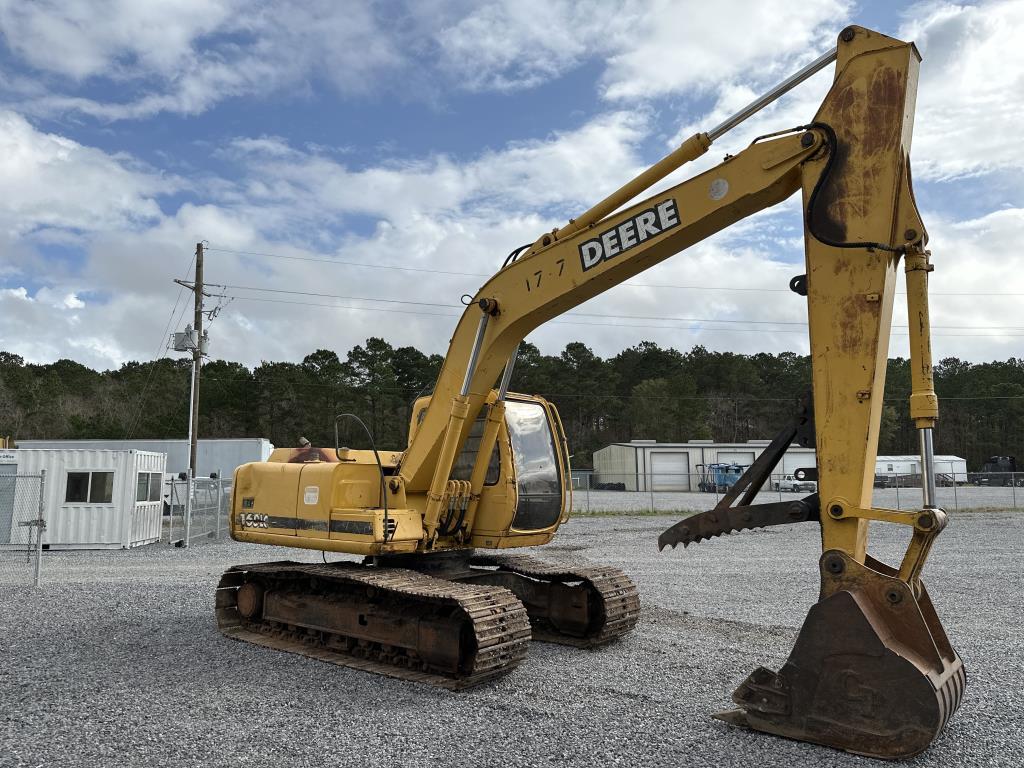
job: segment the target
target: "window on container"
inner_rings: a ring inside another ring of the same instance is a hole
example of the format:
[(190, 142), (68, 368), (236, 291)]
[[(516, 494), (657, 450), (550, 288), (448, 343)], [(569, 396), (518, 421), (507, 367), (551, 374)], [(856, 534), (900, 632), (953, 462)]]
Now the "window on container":
[(90, 474), (89, 472), (68, 472), (67, 476), (66, 493), (65, 503), (83, 503), (88, 501)]
[(114, 472), (92, 472), (90, 482), (89, 503), (96, 504), (106, 504), (112, 502)]
[(159, 501), (161, 497), (162, 473), (139, 472), (138, 474), (136, 498), (136, 502), (148, 502)]

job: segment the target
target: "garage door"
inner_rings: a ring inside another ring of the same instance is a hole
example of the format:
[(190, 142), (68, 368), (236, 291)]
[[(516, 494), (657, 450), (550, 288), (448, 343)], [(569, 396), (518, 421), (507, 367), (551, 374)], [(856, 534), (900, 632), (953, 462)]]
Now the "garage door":
[(776, 469), (774, 473), (791, 474), (794, 470), (802, 468), (812, 468), (816, 467), (816, 459), (814, 453), (789, 453), (785, 454), (781, 463), (781, 469)]
[(729, 464), (738, 464), (744, 466), (748, 466), (753, 463), (755, 456), (754, 451), (719, 451), (717, 457), (718, 463)]
[(651, 452), (649, 456), (652, 476), (652, 489), (658, 491), (681, 491), (690, 489), (689, 464), (689, 455), (685, 452)]

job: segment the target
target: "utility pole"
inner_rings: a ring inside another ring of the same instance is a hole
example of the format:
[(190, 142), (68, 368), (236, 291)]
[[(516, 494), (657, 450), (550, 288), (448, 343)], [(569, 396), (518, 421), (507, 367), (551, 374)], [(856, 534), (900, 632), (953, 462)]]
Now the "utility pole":
[(192, 479), (196, 478), (197, 460), (197, 449), (199, 417), (200, 380), (203, 346), (203, 269), (204, 248), (203, 243), (196, 243), (196, 259), (194, 293), (194, 328), (196, 332), (197, 342), (193, 351), (193, 372), (190, 423), (190, 474)]
[(175, 350), (191, 352), (193, 360), (190, 394), (188, 439), (189, 443), (189, 470), (190, 480), (195, 477), (197, 466), (197, 453), (200, 380), (202, 358), (205, 351), (206, 341), (203, 335), (203, 318), (204, 279), (203, 272), (204, 246), (201, 242), (196, 244), (195, 269), (195, 280), (191, 283), (177, 278), (174, 282), (192, 291), (194, 295), (194, 326), (187, 326), (185, 333), (175, 333), (172, 343)]

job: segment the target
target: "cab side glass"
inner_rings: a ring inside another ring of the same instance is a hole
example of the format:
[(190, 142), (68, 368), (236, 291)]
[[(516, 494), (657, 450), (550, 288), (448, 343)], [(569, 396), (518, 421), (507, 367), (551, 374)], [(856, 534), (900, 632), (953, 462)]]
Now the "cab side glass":
[(557, 522), (561, 514), (564, 493), (554, 439), (545, 409), (538, 403), (509, 400), (506, 404), (506, 420), (515, 462), (518, 497), (518, 503), (512, 527), (518, 530), (539, 530), (548, 528)]

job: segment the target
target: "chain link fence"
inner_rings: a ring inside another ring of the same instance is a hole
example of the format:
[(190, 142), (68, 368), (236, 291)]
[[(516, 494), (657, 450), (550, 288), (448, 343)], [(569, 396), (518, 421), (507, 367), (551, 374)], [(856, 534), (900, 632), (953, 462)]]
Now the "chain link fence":
[[(578, 514), (608, 515), (692, 513), (714, 508), (740, 474), (717, 476), (712, 473), (637, 473), (623, 474), (575, 472), (573, 476), (573, 511)], [(44, 474), (0, 474), (0, 584), (38, 584), (47, 575), (43, 560), (47, 557), (45, 493), (47, 479)], [(191, 481), (174, 479), (165, 485), (162, 543), (184, 548), (200, 540), (222, 540), (229, 536), (231, 479), (201, 478)], [(1024, 473), (937, 473), (936, 503), (948, 510), (992, 509), (1011, 510), (1024, 506)], [(874, 479), (873, 506), (904, 510), (919, 509), (922, 503), (921, 474), (895, 473), (877, 474)], [(815, 481), (800, 481), (791, 474), (773, 474), (753, 503), (767, 503), (801, 498), (818, 490)]]
[(197, 539), (220, 539), (228, 536), (228, 516), (230, 509), (231, 479), (210, 478), (176, 479), (168, 481), (168, 489), (165, 498), (165, 521), (166, 541), (174, 546), (185, 547)]
[(45, 470), (37, 474), (0, 474), (0, 584), (32, 584), (39, 587), (41, 576), (41, 564), (45, 526)]
[[(705, 511), (714, 507), (737, 479), (739, 474), (715, 477), (710, 473), (632, 473), (626, 474), (575, 472), (573, 478), (573, 511), (578, 514), (652, 514)], [(1024, 506), (1024, 473), (958, 473), (937, 473), (936, 504), (947, 510), (994, 509), (1014, 509)], [(920, 509), (922, 504), (921, 474), (887, 473), (875, 475), (872, 503), (875, 507), (904, 510)], [(815, 481), (799, 481), (791, 474), (773, 474), (752, 503), (759, 504), (800, 498), (818, 490)]]
[[(46, 471), (36, 474), (0, 474), (0, 585), (39, 585), (47, 576), (46, 560), (54, 554), (47, 542)], [(194, 481), (176, 480), (166, 482), (161, 542), (184, 548), (200, 539), (223, 539), (228, 537), (228, 518), (230, 510), (231, 479), (201, 478)], [(62, 552), (59, 561), (66, 564), (69, 560), (98, 562), (103, 559), (87, 549), (77, 552), (73, 549)]]

